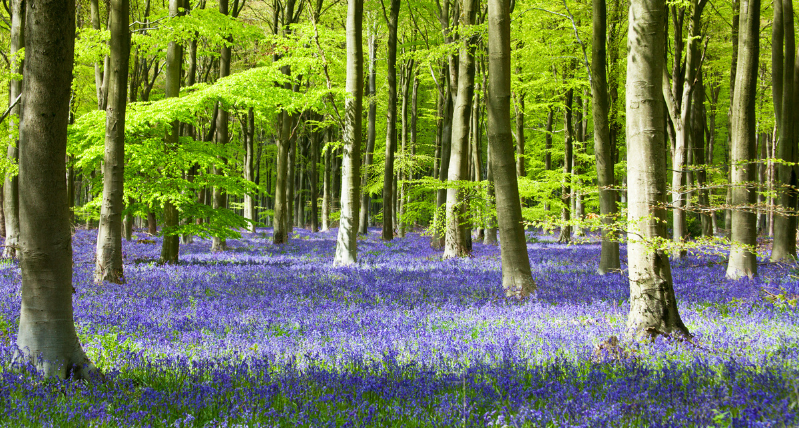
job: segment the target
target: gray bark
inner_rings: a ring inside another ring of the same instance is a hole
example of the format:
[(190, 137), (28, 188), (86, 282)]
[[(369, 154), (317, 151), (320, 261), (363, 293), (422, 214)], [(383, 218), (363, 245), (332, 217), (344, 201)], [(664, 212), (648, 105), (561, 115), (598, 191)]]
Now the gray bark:
[(489, 72), (487, 110), (487, 131), (491, 163), (496, 194), (496, 202), (500, 241), (502, 273), (502, 284), (507, 296), (525, 298), (536, 289), (531, 273), (530, 264), (522, 220), (512, 141), (510, 117), (510, 99), (511, 95), (510, 80), (511, 69), (510, 58), (510, 6), (508, 0), (488, 0), (488, 24)]
[[(255, 158), (254, 141), (255, 137), (254, 120), (254, 111), (252, 106), (248, 111), (245, 121), (246, 123), (242, 124), (242, 138), (244, 142), (245, 153), (244, 156), (244, 178), (250, 182), (254, 182), (255, 176), (255, 166), (254, 162)], [(250, 221), (249, 227), (251, 232), (255, 233), (256, 224), (255, 201), (255, 197), (248, 192), (244, 196), (244, 217)]]
[(631, 0), (629, 12), (626, 114), (628, 154), (627, 164), (628, 192), (628, 273), (630, 285), (630, 310), (627, 322), (627, 335), (637, 337), (676, 333), (688, 334), (677, 309), (668, 255), (660, 249), (650, 249), (651, 240), (666, 237), (664, 207), (666, 200), (666, 150), (663, 95), (661, 91), (665, 58), (665, 37), (664, 22), (666, 7), (665, 0)]
[(729, 262), (726, 273), (727, 279), (738, 279), (745, 276), (751, 278), (757, 275), (757, 262), (755, 250), (757, 234), (755, 212), (750, 208), (756, 201), (756, 188), (753, 184), (756, 178), (756, 112), (755, 108), (757, 84), (757, 73), (759, 54), (760, 0), (741, 0), (740, 11), (739, 50), (735, 90), (733, 97), (731, 131), (731, 174), (733, 191), (732, 202), (735, 209), (732, 215), (731, 245)]
[(129, 17), (129, 0), (111, 0), (110, 7), (109, 29), (111, 33), (110, 45), (108, 106), (106, 110), (105, 147), (103, 166), (103, 196), (98, 231), (94, 279), (97, 283), (105, 281), (119, 283), (124, 282), (122, 251), (122, 220), (124, 185), (124, 168), (125, 116), (127, 101), (127, 85), (130, 48), (130, 33), (128, 27)]
[[(332, 168), (332, 149), (328, 148), (324, 153), (323, 191), (323, 199), (321, 211), (321, 224), (322, 222), (321, 231), (325, 232), (329, 230), (330, 226), (330, 213), (332, 194), (331, 172)], [(327, 141), (331, 140), (330, 131), (326, 131)]]
[(344, 153), (342, 169), (341, 213), (334, 264), (339, 265), (349, 265), (357, 262), (357, 243), (360, 196), (361, 141), (363, 90), (363, 58), (362, 35), (363, 0), (348, 0), (348, 8), (346, 29), (347, 43), (347, 63), (346, 90), (347, 94), (344, 107), (345, 118), (344, 137)]
[(567, 90), (565, 97), (565, 103), (564, 126), (565, 130), (564, 141), (564, 159), (563, 174), (564, 174), (561, 197), (563, 205), (561, 212), (561, 220), (563, 224), (559, 233), (558, 242), (567, 243), (571, 242), (571, 227), (568, 223), (571, 219), (571, 205), (572, 191), (571, 184), (573, 176), (573, 142), (574, 138), (573, 115), (573, 88)]
[(28, 2), (26, 14), (25, 91), (20, 133), (19, 198), (21, 269), (21, 305), (17, 339), (18, 359), (32, 362), (46, 377), (86, 377), (96, 369), (86, 356), (79, 342), (74, 325), (72, 298), (72, 250), (66, 187), (66, 148), (74, 53), (75, 27), (75, 3), (71, 0), (59, 1)]
[[(229, 141), (229, 113), (220, 104), (216, 117), (216, 143), (224, 148)], [(221, 48), (219, 62), (219, 79), (226, 77), (230, 74), (231, 54), (231, 49), (230, 45), (224, 44)], [(212, 206), (215, 210), (227, 208), (225, 193), (221, 187), (213, 187)], [(223, 237), (212, 236), (211, 252), (227, 251), (226, 239)], [(224, 15), (229, 15), (229, 4), (228, 0), (219, 0), (219, 12)], [(220, 174), (219, 168), (214, 167), (215, 173)], [(224, 163), (224, 158), (218, 161)]]
[[(469, 168), (469, 135), (471, 108), (473, 100), (475, 71), (474, 50), (475, 37), (461, 39), (462, 44), (460, 49), (457, 94), (453, 116), (451, 149), (448, 176), (448, 181), (453, 182), (468, 180)], [(464, 190), (457, 187), (448, 187), (446, 203), (446, 221), (444, 258), (463, 257), (471, 255), (471, 247), (468, 200)], [(460, 25), (464, 27), (473, 25), (478, 5), (476, 0), (463, 0), (460, 18)]]
[(603, 275), (607, 272), (620, 269), (620, 262), (618, 238), (612, 228), (615, 218), (618, 213), (615, 185), (614, 166), (610, 136), (609, 117), (609, 98), (606, 75), (606, 59), (607, 55), (605, 41), (607, 37), (607, 8), (605, 0), (592, 0), (593, 20), (593, 40), (591, 69), (592, 75), (591, 87), (592, 91), (594, 134), (594, 149), (597, 167), (597, 183), (599, 190), (600, 215), (605, 226), (601, 231), (602, 237), (600, 260), (598, 272)]
[[(370, 168), (372, 164), (374, 148), (376, 137), (376, 114), (377, 110), (376, 99), (376, 88), (377, 84), (376, 65), (377, 37), (376, 25), (369, 28), (369, 71), (368, 94), (369, 100), (368, 119), (367, 142), (366, 150), (364, 159), (363, 172), (362, 189), (366, 188), (371, 177)], [(364, 235), (368, 234), (369, 219), (371, 198), (369, 193), (364, 190), (360, 207), (359, 232)]]
[[(2, 255), (3, 258), (13, 258), (17, 256), (17, 250), (19, 243), (20, 224), (19, 213), (19, 191), (18, 176), (9, 174), (5, 177), (3, 193), (3, 208), (5, 219), (5, 244)], [(18, 62), (17, 52), (25, 46), (25, 0), (12, 0), (10, 46), (10, 57)], [(10, 112), (8, 119), (9, 132), (20, 126), (22, 109), (19, 102)], [(12, 80), (9, 84), (9, 105), (15, 101), (22, 93), (23, 87), (23, 80)], [(7, 152), (8, 160), (12, 163), (19, 163), (19, 139), (12, 144), (8, 144)], [(24, 61), (19, 61), (15, 73), (23, 74)]]

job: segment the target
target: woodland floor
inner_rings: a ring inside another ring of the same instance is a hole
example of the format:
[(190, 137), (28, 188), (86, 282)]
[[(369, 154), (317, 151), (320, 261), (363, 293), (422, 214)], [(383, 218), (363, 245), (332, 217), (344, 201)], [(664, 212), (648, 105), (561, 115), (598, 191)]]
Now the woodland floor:
[(628, 305), (626, 272), (597, 276), (599, 244), (560, 245), (547, 236), (529, 235), (529, 252), (539, 290), (536, 298), (522, 304), (505, 302), (500, 287), (499, 248), (476, 244), (473, 258), (445, 261), (428, 245), (430, 239), (413, 234), (384, 244), (375, 229), (359, 245), (359, 266), (350, 269), (332, 266), (336, 231), (314, 234), (300, 229), (286, 246), (272, 246), (270, 229), (229, 241), (230, 251), (210, 254), (210, 240), (182, 246), (180, 266), (157, 266), (161, 240), (124, 242), (126, 285), (91, 283), (96, 231), (78, 231), (74, 238), (75, 317), (81, 340), (91, 359), (107, 374), (104, 382), (42, 380), (30, 368), (11, 365), (20, 303), (20, 273), (16, 262), (2, 261), (0, 274), (0, 426), (146, 426), (165, 427), (300, 426), (586, 426), (791, 426), (799, 424), (799, 267), (762, 263), (759, 280), (726, 281), (723, 255), (689, 257), (672, 265), (681, 315), (700, 346), (659, 338), (653, 343), (624, 344), (619, 358), (594, 356), (595, 347), (612, 335), (622, 337)]

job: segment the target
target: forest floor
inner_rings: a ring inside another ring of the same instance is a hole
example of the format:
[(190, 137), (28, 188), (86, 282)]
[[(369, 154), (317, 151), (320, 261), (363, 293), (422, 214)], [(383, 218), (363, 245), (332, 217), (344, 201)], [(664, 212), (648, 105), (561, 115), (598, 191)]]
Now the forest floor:
[(586, 426), (793, 426), (799, 424), (799, 267), (762, 263), (758, 280), (725, 281), (723, 255), (693, 256), (672, 265), (681, 316), (695, 337), (695, 345), (661, 337), (650, 343), (621, 342), (623, 347), (597, 357), (596, 348), (611, 336), (623, 337), (628, 306), (627, 272), (598, 276), (599, 244), (560, 245), (547, 236), (529, 236), (529, 252), (539, 292), (525, 303), (506, 302), (500, 289), (499, 248), (475, 243), (474, 258), (441, 261), (441, 253), (429, 248), (429, 238), (414, 235), (382, 243), (376, 230), (359, 242), (359, 265), (348, 269), (332, 266), (336, 231), (316, 234), (297, 229), (288, 245), (272, 246), (269, 228), (228, 242), (230, 251), (210, 254), (210, 240), (181, 246), (181, 265), (159, 266), (160, 239), (138, 233), (141, 242), (123, 242), (127, 284), (92, 284), (96, 231), (78, 231), (74, 238), (75, 319), (83, 346), (94, 363), (106, 373), (105, 381), (45, 381), (28, 368), (11, 365), (20, 304), (20, 272), (15, 261), (0, 264), (0, 426), (153, 426), (157, 427), (308, 426)]

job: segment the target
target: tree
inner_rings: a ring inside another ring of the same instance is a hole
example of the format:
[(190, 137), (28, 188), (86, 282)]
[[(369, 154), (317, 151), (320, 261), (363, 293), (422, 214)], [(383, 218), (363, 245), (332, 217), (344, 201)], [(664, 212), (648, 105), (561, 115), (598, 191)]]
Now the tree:
[(487, 109), (487, 130), (489, 146), (489, 152), (496, 196), (497, 217), (500, 240), (502, 275), (502, 284), (507, 296), (524, 298), (534, 291), (536, 287), (532, 277), (522, 221), (520, 200), (515, 165), (510, 118), (511, 81), (510, 46), (510, 6), (508, 0), (488, 0), (488, 30), (489, 70)]
[(361, 124), (363, 97), (363, 59), (362, 34), (363, 0), (348, 0), (348, 6), (346, 30), (347, 38), (347, 70), (346, 85), (344, 137), (344, 153), (342, 167), (341, 212), (335, 258), (335, 265), (348, 265), (357, 262), (357, 244), (359, 205), (360, 201), (361, 131)]
[(628, 185), (628, 273), (630, 284), (630, 310), (627, 322), (628, 335), (637, 336), (678, 333), (687, 335), (688, 331), (678, 314), (668, 255), (661, 249), (651, 249), (652, 240), (666, 237), (665, 223), (666, 167), (665, 161), (666, 145), (664, 122), (664, 102), (661, 88), (665, 64), (665, 36), (664, 23), (666, 8), (665, 0), (631, 0), (629, 14), (626, 117), (628, 153), (627, 165)]
[(606, 39), (607, 13), (605, 0), (592, 0), (593, 20), (593, 38), (591, 72), (591, 86), (593, 98), (594, 146), (599, 192), (600, 213), (605, 226), (602, 230), (602, 237), (600, 261), (598, 272), (604, 274), (612, 270), (620, 269), (619, 250), (619, 244), (614, 235), (612, 229), (614, 218), (618, 211), (616, 200), (614, 169), (609, 124), (609, 105), (606, 72)]
[(16, 345), (21, 359), (30, 361), (47, 377), (86, 377), (96, 369), (85, 355), (77, 336), (73, 319), (72, 292), (72, 250), (66, 187), (66, 151), (75, 39), (75, 4), (72, 0), (27, 2), (25, 38), (27, 45), (24, 69), (25, 87), (20, 140), (19, 186), (21, 271), (22, 277), (20, 318)]
[(785, 162), (777, 165), (777, 186), (780, 186), (777, 200), (778, 204), (774, 218), (774, 239), (770, 260), (774, 262), (792, 260), (796, 258), (796, 217), (792, 215), (797, 203), (797, 177), (799, 170), (796, 164), (797, 158), (796, 140), (794, 130), (795, 116), (794, 101), (796, 79), (799, 69), (794, 63), (796, 53), (794, 27), (794, 14), (791, 0), (774, 1), (774, 16), (772, 34), (772, 84), (775, 118), (778, 136), (776, 157)]
[(757, 235), (756, 214), (748, 208), (756, 202), (757, 191), (753, 185), (756, 177), (757, 142), (756, 137), (756, 114), (755, 109), (759, 52), (760, 0), (741, 0), (738, 60), (735, 89), (733, 97), (731, 129), (731, 152), (732, 204), (737, 208), (732, 214), (732, 226), (731, 233), (732, 243), (726, 275), (728, 279), (737, 279), (746, 276), (751, 278), (757, 275), (757, 262), (755, 250)]
[(124, 282), (122, 254), (122, 220), (124, 184), (125, 116), (127, 100), (128, 71), (130, 48), (130, 33), (128, 28), (129, 0), (111, 0), (110, 5), (109, 29), (111, 33), (110, 45), (110, 53), (108, 65), (109, 83), (108, 104), (106, 109), (105, 148), (103, 167), (103, 196), (97, 242), (95, 277), (95, 282)]
[[(369, 181), (375, 143), (376, 137), (376, 119), (377, 107), (376, 98), (377, 76), (376, 72), (377, 44), (377, 36), (376, 23), (369, 26), (368, 45), (369, 49), (368, 90), (369, 103), (368, 114), (367, 143), (363, 166), (364, 170), (362, 185), (362, 189), (365, 189)], [(370, 207), (371, 198), (369, 193), (364, 190), (360, 208), (359, 233), (364, 234), (368, 233)]]
[[(400, 6), (400, 0), (390, 0), (390, 13), (384, 17), (388, 24), (389, 31), (387, 45), (387, 79), (389, 88), (387, 114), (386, 139), (383, 194), (383, 215), (382, 240), (393, 240), (393, 195), (392, 190), (394, 186), (394, 154), (397, 144), (397, 134), (396, 130), (397, 118), (397, 77), (396, 62), (398, 18)], [(383, 13), (386, 14), (385, 5), (383, 5)]]
[[(471, 105), (473, 101), (475, 69), (474, 55), (476, 36), (461, 38), (458, 69), (457, 95), (453, 114), (452, 129), (452, 135), (448, 179), (451, 185), (447, 188), (446, 211), (446, 224), (444, 258), (468, 256), (471, 252), (470, 225), (467, 217), (468, 211), (468, 203), (464, 189), (457, 185), (458, 181), (468, 180), (469, 162), (469, 136)], [(468, 32), (475, 21), (478, 5), (476, 0), (463, 0), (460, 21), (460, 27)]]
[[(7, 174), (4, 181), (3, 198), (3, 205), (5, 229), (5, 241), (2, 258), (12, 258), (17, 256), (17, 248), (19, 241), (19, 190), (18, 177), (12, 174)], [(11, 7), (10, 56), (12, 64), (16, 64), (15, 73), (23, 74), (24, 61), (19, 57), (18, 52), (25, 47), (25, 0), (12, 0)], [(21, 79), (12, 79), (9, 85), (9, 106), (22, 95), (23, 83)], [(9, 125), (10, 130), (20, 126), (21, 108), (18, 103), (10, 112)], [(10, 162), (17, 163), (19, 158), (18, 140), (8, 146), (7, 155)]]

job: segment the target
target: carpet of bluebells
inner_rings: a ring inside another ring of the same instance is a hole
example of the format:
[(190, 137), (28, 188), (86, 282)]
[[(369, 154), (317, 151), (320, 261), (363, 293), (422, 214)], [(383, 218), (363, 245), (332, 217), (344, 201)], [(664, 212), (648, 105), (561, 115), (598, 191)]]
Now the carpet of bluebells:
[(560, 427), (643, 426), (794, 426), (799, 424), (799, 268), (762, 262), (759, 280), (725, 281), (723, 255), (689, 257), (672, 265), (681, 315), (696, 337), (693, 344), (664, 338), (638, 343), (624, 342), (622, 354), (598, 356), (594, 349), (612, 335), (623, 337), (629, 296), (626, 272), (598, 276), (599, 244), (560, 245), (545, 236), (529, 236), (529, 253), (539, 293), (524, 303), (508, 302), (501, 296), (498, 247), (476, 244), (473, 258), (444, 261), (426, 237), (414, 235), (384, 243), (376, 230), (359, 242), (359, 265), (345, 268), (332, 266), (336, 231), (315, 234), (299, 229), (287, 245), (272, 246), (269, 228), (228, 242), (230, 251), (210, 253), (210, 241), (198, 240), (181, 248), (181, 265), (159, 266), (160, 239), (123, 242), (127, 284), (92, 284), (96, 231), (78, 231), (74, 237), (75, 320), (84, 349), (106, 377), (92, 382), (43, 379), (31, 368), (11, 364), (20, 306), (20, 270), (15, 262), (3, 261), (0, 271), (0, 426), (249, 427), (296, 426), (425, 426)]

